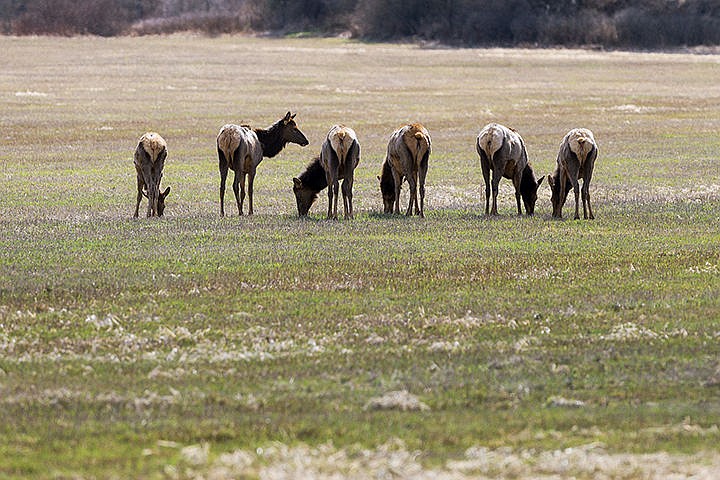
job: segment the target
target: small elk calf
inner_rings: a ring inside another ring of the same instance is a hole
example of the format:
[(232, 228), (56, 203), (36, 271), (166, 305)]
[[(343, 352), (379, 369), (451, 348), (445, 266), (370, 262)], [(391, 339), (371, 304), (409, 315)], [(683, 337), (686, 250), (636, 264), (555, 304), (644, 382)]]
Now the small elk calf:
[(144, 195), (148, 200), (147, 217), (156, 216), (163, 216), (165, 205), (165, 199), (171, 190), (169, 186), (164, 192), (160, 192), (160, 184), (163, 174), (164, 162), (167, 156), (167, 145), (164, 139), (158, 134), (154, 132), (147, 132), (141, 136), (134, 154), (134, 163), (137, 174), (137, 197), (134, 218), (138, 218), (140, 201)]
[[(558, 155), (555, 172), (548, 176), (548, 181), (552, 191), (551, 200), (553, 211), (552, 217), (562, 218), (562, 210), (571, 186), (575, 196), (575, 214), (574, 219), (579, 219), (579, 194), (582, 193), (584, 219), (594, 219), (590, 199), (589, 187), (593, 173), (594, 165), (598, 153), (598, 149), (592, 132), (584, 128), (577, 128), (569, 131), (563, 138)], [(582, 191), (580, 193), (579, 179), (583, 179)]]

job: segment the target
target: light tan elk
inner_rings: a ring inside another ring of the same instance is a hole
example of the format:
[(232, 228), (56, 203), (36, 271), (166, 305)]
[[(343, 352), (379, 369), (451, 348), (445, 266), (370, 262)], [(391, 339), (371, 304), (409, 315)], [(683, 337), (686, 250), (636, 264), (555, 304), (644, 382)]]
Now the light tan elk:
[(140, 137), (138, 144), (134, 153), (134, 163), (137, 175), (137, 190), (136, 207), (133, 217), (137, 218), (139, 214), (139, 207), (143, 196), (148, 197), (147, 217), (156, 216), (163, 216), (165, 205), (164, 201), (170, 190), (169, 186), (164, 192), (160, 192), (160, 184), (163, 173), (164, 163), (167, 156), (167, 145), (164, 139), (158, 134), (154, 132), (147, 132)]
[[(521, 197), (524, 204), (527, 215), (533, 215), (537, 198), (537, 191), (544, 177), (537, 180), (529, 163), (524, 141), (516, 131), (499, 124), (492, 123), (485, 126), (479, 133), (476, 143), (476, 148), (480, 157), (485, 186), (485, 214), (497, 215), (497, 199), (499, 183), (502, 177), (512, 179), (515, 190), (518, 216), (522, 214), (521, 205)], [(489, 205), (491, 188), (492, 186), (492, 210)], [(492, 171), (492, 183), (490, 179), (490, 171)]]
[(219, 168), (221, 180), (220, 187), (220, 214), (224, 217), (224, 196), (228, 169), (234, 170), (233, 191), (236, 199), (239, 215), (243, 215), (243, 204), (245, 196), (245, 178), (248, 177), (247, 186), (249, 201), (248, 215), (253, 215), (253, 186), (257, 167), (264, 157), (273, 158), (289, 143), (295, 143), (302, 146), (308, 145), (308, 140), (297, 126), (294, 119), (295, 115), (288, 112), (285, 116), (266, 129), (254, 128), (244, 125), (227, 124), (222, 127), (217, 138), (217, 148), (219, 160)]
[(415, 214), (424, 217), (425, 181), (428, 169), (429, 156), (431, 152), (431, 138), (426, 128), (418, 123), (403, 126), (392, 133), (388, 144), (387, 155), (382, 166), (380, 179), (380, 186), (384, 204), (384, 213), (400, 213), (400, 195), (402, 182), (405, 178), (409, 184), (410, 196), (406, 216), (411, 215), (414, 207)]
[[(589, 187), (591, 181), (598, 150), (593, 134), (590, 130), (583, 128), (577, 128), (569, 131), (563, 138), (558, 155), (556, 168), (553, 174), (548, 176), (548, 181), (552, 191), (551, 200), (554, 218), (562, 218), (562, 210), (571, 186), (575, 196), (575, 212), (574, 219), (579, 219), (579, 197), (581, 193), (582, 198), (584, 219), (594, 219), (590, 199)], [(581, 192), (579, 188), (579, 179), (583, 179), (583, 184)]]
[(321, 149), (320, 163), (325, 172), (328, 189), (328, 219), (337, 219), (337, 208), (339, 192), (339, 179), (343, 178), (342, 187), (344, 219), (351, 219), (353, 215), (352, 199), (353, 195), (352, 191), (354, 178), (354, 171), (360, 161), (360, 147), (356, 134), (353, 129), (342, 125), (335, 125), (329, 131)]

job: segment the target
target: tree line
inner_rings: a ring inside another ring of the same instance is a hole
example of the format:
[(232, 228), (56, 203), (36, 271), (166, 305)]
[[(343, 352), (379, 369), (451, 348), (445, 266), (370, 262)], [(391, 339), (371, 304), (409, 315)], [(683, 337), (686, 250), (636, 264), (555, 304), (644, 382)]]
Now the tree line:
[(102, 36), (158, 34), (182, 31), (197, 31), (212, 35), (239, 32), (308, 33), (320, 35), (349, 34), (356, 38), (381, 41), (413, 39), (461, 46), (520, 45), (538, 45), (597, 46), (609, 48), (662, 48), (682, 46), (720, 45), (720, 3), (716, 0), (346, 0), (0, 0), (0, 27), (3, 34), (22, 35), (42, 34), (65, 35), (89, 34)]

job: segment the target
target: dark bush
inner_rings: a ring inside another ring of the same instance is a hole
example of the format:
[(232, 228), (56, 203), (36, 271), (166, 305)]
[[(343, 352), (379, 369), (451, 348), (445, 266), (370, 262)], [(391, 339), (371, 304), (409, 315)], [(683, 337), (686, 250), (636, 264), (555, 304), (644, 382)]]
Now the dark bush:
[(105, 36), (110, 36), (122, 33), (130, 22), (143, 16), (154, 13), (157, 3), (152, 1), (145, 2), (108, 0), (32, 0), (23, 2), (17, 2), (17, 10), (15, 18), (11, 23), (12, 32), (16, 34), (50, 34), (63, 35), (86, 34)]
[(601, 12), (589, 10), (583, 10), (576, 15), (569, 17), (556, 14), (543, 16), (539, 23), (538, 39), (541, 44), (548, 45), (564, 45), (568, 46), (589, 45), (603, 45), (610, 46), (617, 43), (617, 32), (611, 19)]
[(525, 0), (0, 0), (0, 30), (7, 34), (89, 34), (105, 36), (123, 34), (160, 34), (181, 31), (196, 31), (214, 34), (255, 31), (336, 33), (349, 30), (357, 37), (376, 40), (417, 38), (457, 45), (515, 45), (522, 44), (657, 48), (720, 44), (720, 2), (716, 0)]

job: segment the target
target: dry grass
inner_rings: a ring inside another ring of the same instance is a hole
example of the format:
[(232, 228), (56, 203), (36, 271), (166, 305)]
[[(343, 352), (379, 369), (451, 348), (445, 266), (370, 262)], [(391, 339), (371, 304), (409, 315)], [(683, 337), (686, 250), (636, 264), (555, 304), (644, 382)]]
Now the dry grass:
[(565, 449), (542, 452), (532, 450), (492, 449), (473, 447), (467, 449), (462, 459), (453, 460), (438, 468), (428, 468), (419, 462), (421, 451), (409, 451), (401, 441), (393, 440), (372, 450), (359, 448), (337, 449), (330, 443), (311, 448), (305, 446), (293, 448), (278, 444), (252, 452), (240, 450), (223, 454), (213, 460), (209, 460), (207, 445), (193, 445), (182, 449), (183, 462), (179, 469), (173, 468), (167, 473), (180, 478), (196, 478), (200, 476), (215, 480), (255, 477), (270, 480), (278, 480), (304, 478), (320, 480), (333, 479), (400, 478), (414, 480), (430, 479), (453, 480), (499, 480), (524, 478), (541, 480), (562, 479), (684, 479), (711, 480), (720, 475), (720, 457), (713, 454), (688, 456), (663, 453), (637, 455), (608, 453), (601, 444), (593, 443)]

